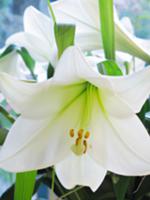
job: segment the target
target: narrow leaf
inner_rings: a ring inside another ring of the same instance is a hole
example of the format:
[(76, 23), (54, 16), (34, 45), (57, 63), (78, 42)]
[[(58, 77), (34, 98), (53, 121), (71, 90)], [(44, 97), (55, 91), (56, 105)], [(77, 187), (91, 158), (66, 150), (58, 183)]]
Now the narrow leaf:
[(116, 200), (124, 200), (125, 199), (125, 195), (127, 191), (130, 181), (130, 177), (127, 177), (121, 176), (120, 175), (119, 180), (115, 185), (114, 183), (114, 189), (116, 196)]
[(34, 186), (35, 184), (37, 171), (32, 171), (30, 172), (18, 173), (16, 176), (15, 192), (14, 196), (14, 200), (31, 200), (34, 189)]
[(51, 63), (49, 63), (47, 71), (47, 78), (51, 78), (54, 74), (54, 68)]
[(7, 55), (16, 50), (17, 47), (14, 45), (10, 45), (5, 49), (4, 50), (0, 55), (0, 59), (1, 58)]
[(0, 106), (0, 113), (5, 116), (5, 117), (10, 123), (14, 123), (15, 120), (11, 114), (1, 105)]
[(0, 128), (0, 145), (4, 145), (3, 144), (7, 136), (8, 132), (8, 130), (4, 128)]
[(58, 58), (60, 58), (65, 49), (70, 46), (74, 45), (75, 31), (75, 25), (71, 24), (56, 24), (55, 22), (54, 28), (55, 34), (55, 38), (58, 50)]
[(101, 25), (100, 30), (101, 30), (103, 45), (105, 53), (105, 57), (108, 59), (115, 60), (115, 37), (114, 24), (113, 7), (113, 0), (99, 0), (100, 19)]
[(27, 50), (28, 49), (26, 49), (23, 47), (22, 47), (16, 51), (19, 53), (26, 65), (29, 70), (30, 71), (33, 78), (36, 79), (36, 77), (34, 73), (35, 63), (34, 59), (33, 59)]
[(110, 60), (105, 60), (107, 61), (104, 61), (100, 63), (96, 66), (98, 66), (98, 69), (101, 74), (113, 76), (122, 76), (123, 74), (120, 68), (119, 67), (114, 61)]

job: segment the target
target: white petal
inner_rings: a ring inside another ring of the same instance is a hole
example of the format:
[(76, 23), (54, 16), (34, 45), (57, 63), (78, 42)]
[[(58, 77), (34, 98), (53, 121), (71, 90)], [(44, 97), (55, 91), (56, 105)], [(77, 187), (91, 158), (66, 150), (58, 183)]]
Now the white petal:
[(145, 60), (146, 62), (150, 62), (150, 55), (148, 49), (143, 48), (143, 47), (139, 42), (139, 40), (124, 28), (119, 20), (118, 21), (117, 19), (115, 28), (116, 34), (116, 46), (117, 50), (120, 50), (128, 53), (132, 55), (140, 58), (141, 59)]
[(53, 47), (55, 43), (55, 40), (53, 28), (53, 23), (51, 19), (36, 9), (32, 6), (30, 6), (25, 10), (24, 17), (24, 28), (25, 32), (32, 34), (36, 36), (37, 36), (43, 40), (45, 40), (45, 42), (49, 43), (50, 46)]
[[(91, 143), (92, 147), (89, 152), (94, 159), (98, 162), (105, 168), (111, 171), (119, 174), (132, 176), (133, 175), (146, 175), (150, 173), (150, 138), (146, 130), (136, 115), (133, 114), (127, 117), (123, 118), (115, 117), (103, 112), (102, 108), (99, 106), (100, 109), (98, 111), (98, 103), (93, 110), (93, 117), (91, 127), (92, 125), (91, 132)], [(117, 111), (117, 106), (116, 109)]]
[(110, 117), (110, 121), (117, 133), (114, 138), (113, 134), (112, 137), (110, 135), (111, 141), (109, 142), (113, 145), (108, 145), (110, 149), (109, 150), (109, 156), (108, 161), (109, 159), (108, 168), (108, 169), (114, 172), (125, 175), (146, 175), (150, 174), (150, 153), (149, 155), (150, 149), (150, 137), (147, 132), (145, 128), (136, 115), (134, 115), (127, 119), (121, 119)]
[(149, 79), (150, 75), (150, 67), (144, 69), (143, 70), (132, 74), (128, 76), (120, 77), (109, 77), (109, 81), (111, 81), (113, 87), (118, 96), (128, 103), (132, 108), (134, 112), (138, 113), (141, 109), (141, 108), (148, 97), (150, 93), (150, 83)]
[(134, 113), (132, 108), (129, 104), (114, 93), (114, 91), (109, 91), (104, 89), (100, 89), (98, 93), (99, 93), (99, 101), (104, 108), (104, 112), (108, 113), (108, 115), (110, 115), (121, 118), (127, 117), (133, 114)]
[(149, 52), (150, 50), (150, 39), (148, 39), (136, 38), (136, 40), (142, 45), (140, 46), (144, 46), (142, 47), (148, 50)]
[[(73, 46), (66, 49), (59, 62), (56, 68), (55, 74), (54, 76), (54, 80), (58, 82), (71, 84), (76, 83), (89, 82), (98, 87), (103, 88), (110, 90), (112, 90), (112, 87), (110, 82), (109, 79), (104, 76), (100, 75), (100, 73), (93, 67), (93, 63), (91, 66), (90, 62), (87, 61), (85, 57), (82, 53), (79, 48)], [(65, 70), (65, 74), (64, 72)]]
[(55, 170), (56, 168), (56, 173), (61, 183), (65, 188), (70, 189), (71, 189), (77, 185), (89, 186), (93, 191), (96, 191), (103, 181), (106, 174), (106, 170), (99, 165), (87, 155), (79, 156), (77, 156), (73, 154), (70, 155), (70, 156), (61, 162), (57, 164), (56, 163)]
[(63, 23), (61, 22), (74, 23), (78, 26), (77, 27), (78, 31), (84, 30), (84, 28), (95, 28), (96, 29), (99, 24), (99, 19), (97, 18), (97, 14), (99, 11), (98, 7), (98, 3), (97, 1), (89, 0), (75, 0), (77, 1), (69, 0), (62, 0), (52, 3), (52, 5), (54, 12), (56, 16), (57, 21)]
[(6, 42), (7, 45), (14, 44), (19, 45), (17, 46), (25, 47), (29, 52), (34, 59), (40, 62), (46, 62), (50, 61), (51, 57), (51, 47), (48, 42), (47, 42), (41, 38), (32, 34), (23, 32), (19, 32), (21, 33), (17, 33), (9, 37)]
[(83, 51), (90, 51), (90, 50), (102, 48), (102, 47), (101, 43), (102, 44), (101, 38), (98, 33), (98, 32), (90, 29), (85, 32), (81, 32), (81, 33), (76, 35), (75, 42), (76, 45), (80, 47)]
[(134, 35), (134, 28), (132, 23), (129, 17), (123, 17), (120, 21), (122, 25), (126, 28), (127, 31)]
[(85, 102), (85, 97), (81, 96), (73, 102), (65, 109), (54, 116), (50, 114), (49, 118), (41, 120), (26, 119), (21, 117), (17, 120), (11, 129), (5, 142), (0, 151), (0, 167), (6, 170), (17, 172), (26, 171), (36, 169), (47, 168), (45, 167), (51, 166), (64, 159), (71, 151), (72, 140), (69, 135), (69, 130), (76, 127), (81, 119), (81, 115), (83, 111), (83, 106)]
[(39, 119), (46, 118), (50, 115), (56, 114), (56, 113), (60, 111), (68, 105), (85, 91), (85, 84), (76, 84), (68, 86), (68, 85), (64, 86), (59, 83), (53, 81), (52, 79), (44, 82), (38, 83), (29, 83), (18, 80), (6, 74), (2, 73), (0, 75), (0, 88), (2, 92), (5, 96), (9, 103), (16, 112), (21, 113), (24, 117), (35, 118)]
[(5, 72), (14, 76), (18, 76), (19, 77), (20, 75), (18, 63), (19, 54), (18, 56), (16, 52), (14, 52), (9, 54), (8, 55), (3, 57), (3, 58), (0, 59), (0, 70), (1, 72)]

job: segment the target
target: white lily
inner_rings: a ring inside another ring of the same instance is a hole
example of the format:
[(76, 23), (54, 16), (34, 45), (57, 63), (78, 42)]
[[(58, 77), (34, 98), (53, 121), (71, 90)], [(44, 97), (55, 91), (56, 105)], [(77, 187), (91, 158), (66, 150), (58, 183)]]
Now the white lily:
[(57, 65), (54, 77), (44, 82), (38, 83), (28, 83), (19, 81), (4, 73), (0, 73), (0, 88), (10, 104), (21, 115), (16, 121), (11, 129), (5, 142), (0, 151), (0, 167), (8, 171), (19, 172), (44, 168), (55, 165), (57, 175), (63, 186), (69, 189), (77, 185), (85, 185), (90, 187), (94, 191), (97, 189), (105, 177), (107, 170), (124, 175), (145, 175), (150, 173), (150, 138), (145, 128), (135, 113), (139, 112), (150, 92), (150, 67), (144, 70), (128, 76), (114, 77), (101, 75), (89, 65), (79, 49), (75, 47), (69, 47), (64, 53)]
[(30, 6), (25, 10), (24, 17), (24, 32), (20, 32), (13, 35), (8, 38), (6, 42), (7, 45), (12, 44), (18, 44), (16, 45), (25, 47), (36, 61), (47, 63), (52, 62), (50, 63), (55, 63), (57, 51), (54, 34), (53, 27), (53, 23), (51, 19), (34, 8), (35, 7)]
[[(102, 41), (100, 37), (100, 30), (99, 13), (99, 9), (98, 0), (60, 0), (53, 3), (52, 4), (53, 9), (56, 16), (57, 21), (61, 23), (75, 23), (77, 28), (76, 43), (78, 45), (84, 50), (90, 50), (102, 48)], [(127, 29), (121, 24), (117, 15), (116, 10), (114, 14), (114, 15), (116, 38), (116, 46), (117, 50), (123, 51), (140, 58), (146, 61), (146, 62), (150, 62), (150, 56), (149, 49), (144, 48), (140, 42), (140, 40), (134, 36), (131, 32), (131, 27)]]
[[(143, 69), (145, 66), (145, 62), (142, 60), (138, 58), (132, 56), (126, 53), (118, 51), (116, 51), (116, 61), (120, 68), (123, 73), (124, 74), (128, 74), (126, 73), (130, 74), (138, 71)], [(87, 61), (90, 61), (91, 65), (92, 63), (96, 65), (101, 62), (106, 60), (105, 57), (104, 51), (102, 49), (100, 50), (96, 50), (91, 52), (92, 56), (87, 56)], [(125, 68), (127, 67), (128, 69)], [(129, 66), (126, 66), (127, 65)]]

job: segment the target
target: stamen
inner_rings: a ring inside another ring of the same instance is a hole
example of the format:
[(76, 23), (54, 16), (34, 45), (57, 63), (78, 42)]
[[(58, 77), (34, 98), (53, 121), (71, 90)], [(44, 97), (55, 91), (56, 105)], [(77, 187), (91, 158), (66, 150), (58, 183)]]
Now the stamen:
[(84, 129), (79, 129), (77, 133), (77, 135), (75, 135), (75, 133), (74, 129), (70, 129), (69, 134), (72, 139), (75, 136), (76, 137), (74, 143), (71, 147), (71, 150), (78, 156), (80, 156), (86, 153), (89, 146), (88, 143), (88, 139), (90, 136), (90, 132), (88, 131), (84, 132)]
[(85, 148), (83, 152), (85, 154), (87, 151), (87, 141), (85, 140), (84, 139), (83, 144)]
[(69, 133), (70, 137), (72, 137), (73, 139), (74, 135), (74, 129), (70, 129)]
[(81, 138), (77, 138), (75, 143), (76, 145), (77, 146), (81, 140)]
[(78, 138), (82, 138), (83, 136), (83, 134), (84, 130), (82, 129), (81, 128), (78, 132)]
[(88, 139), (90, 137), (90, 133), (91, 132), (87, 131), (84, 136), (85, 139)]

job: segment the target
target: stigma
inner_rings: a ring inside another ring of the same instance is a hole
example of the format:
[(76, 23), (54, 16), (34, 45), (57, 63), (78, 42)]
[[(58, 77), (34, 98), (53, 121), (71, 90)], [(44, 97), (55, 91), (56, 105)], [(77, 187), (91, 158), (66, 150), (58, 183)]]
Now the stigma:
[(79, 156), (86, 154), (88, 147), (88, 140), (90, 137), (90, 132), (88, 131), (83, 130), (85, 129), (80, 129), (76, 132), (78, 133), (75, 133), (74, 129), (70, 129), (69, 134), (69, 136), (73, 139), (75, 138), (74, 144), (71, 147), (72, 152), (76, 155)]

